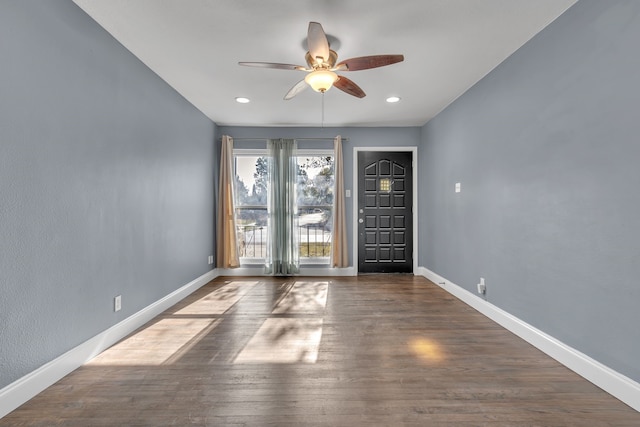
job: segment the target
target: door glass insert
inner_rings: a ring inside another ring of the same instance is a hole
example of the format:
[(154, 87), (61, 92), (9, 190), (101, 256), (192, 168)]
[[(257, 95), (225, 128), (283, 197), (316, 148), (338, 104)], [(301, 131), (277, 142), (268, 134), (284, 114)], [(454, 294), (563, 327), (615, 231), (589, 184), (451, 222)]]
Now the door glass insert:
[(380, 192), (385, 192), (389, 193), (391, 190), (391, 184), (392, 184), (391, 180), (387, 178), (382, 178), (384, 179), (380, 179), (379, 188), (380, 186)]

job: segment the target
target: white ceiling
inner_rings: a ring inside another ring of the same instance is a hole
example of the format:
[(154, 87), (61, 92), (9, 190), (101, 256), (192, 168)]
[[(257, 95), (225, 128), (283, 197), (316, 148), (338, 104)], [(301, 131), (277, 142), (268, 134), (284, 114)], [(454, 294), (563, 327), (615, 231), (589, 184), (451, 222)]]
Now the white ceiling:
[[(284, 93), (305, 76), (305, 72), (243, 67), (236, 64), (240, 61), (261, 61), (305, 65), (306, 35), (309, 20), (320, 22), (328, 35), (338, 39), (331, 44), (338, 54), (338, 61), (353, 57), (381, 54), (404, 54), (405, 62), (381, 68), (344, 73), (368, 94), (361, 100), (334, 88), (324, 95), (324, 126), (421, 126), (433, 117), (572, 5), (576, 0), (206, 0), (73, 0), (84, 10), (151, 69), (218, 125), (271, 126), (318, 126), (322, 124), (322, 95), (309, 89), (288, 102), (283, 100)], [(398, 104), (387, 104), (384, 99), (392, 95), (402, 97)], [(237, 104), (234, 99), (239, 96), (251, 98), (250, 104)]]

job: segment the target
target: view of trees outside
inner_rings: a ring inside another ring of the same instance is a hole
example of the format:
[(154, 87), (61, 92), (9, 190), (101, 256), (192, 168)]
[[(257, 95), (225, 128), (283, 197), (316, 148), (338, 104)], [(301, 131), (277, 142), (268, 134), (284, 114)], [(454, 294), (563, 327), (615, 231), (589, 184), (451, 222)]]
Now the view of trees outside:
[[(236, 206), (267, 206), (267, 166), (267, 157), (236, 157), (236, 173), (235, 180)], [(252, 171), (253, 182), (249, 184), (250, 189), (239, 175), (238, 172), (240, 168)], [(252, 219), (257, 220), (257, 218)]]
[[(297, 164), (297, 197), (300, 243), (300, 257), (324, 257), (329, 256), (332, 221), (334, 174), (333, 156), (299, 156)], [(263, 258), (266, 254), (266, 246), (268, 219), (267, 214), (268, 192), (268, 156), (236, 156), (235, 192), (236, 196), (236, 216), (241, 257), (250, 258)]]

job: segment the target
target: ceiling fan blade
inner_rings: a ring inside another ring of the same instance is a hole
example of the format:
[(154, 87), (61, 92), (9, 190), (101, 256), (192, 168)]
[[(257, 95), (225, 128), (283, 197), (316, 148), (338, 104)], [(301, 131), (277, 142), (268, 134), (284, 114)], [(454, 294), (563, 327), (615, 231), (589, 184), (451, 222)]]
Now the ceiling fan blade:
[(302, 80), (295, 84), (287, 93), (284, 98), (284, 100), (289, 100), (291, 99), (303, 91), (309, 86), (303, 78)]
[(350, 95), (360, 98), (362, 98), (366, 96), (365, 92), (356, 84), (351, 80), (343, 76), (339, 76), (338, 80), (334, 82), (334, 86), (339, 89)]
[(329, 44), (325, 33), (321, 25), (316, 22), (309, 22), (307, 42), (310, 55), (318, 64), (329, 61), (330, 53)]
[(239, 65), (244, 66), (253, 67), (274, 69), (291, 70), (297, 70), (304, 71), (307, 69), (302, 66), (290, 64), (275, 63), (261, 62), (238, 62)]
[(367, 56), (355, 58), (351, 58), (340, 62), (335, 68), (344, 71), (356, 71), (380, 67), (404, 61), (404, 56), (399, 54), (393, 55), (381, 55)]

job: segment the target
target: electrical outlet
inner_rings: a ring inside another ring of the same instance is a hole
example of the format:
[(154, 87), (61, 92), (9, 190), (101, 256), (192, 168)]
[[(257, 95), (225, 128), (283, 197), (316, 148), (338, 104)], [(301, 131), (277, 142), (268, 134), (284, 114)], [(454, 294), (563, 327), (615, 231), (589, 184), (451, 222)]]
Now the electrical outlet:
[(208, 258), (208, 264), (211, 265), (213, 264), (213, 255), (209, 255)]
[(119, 295), (114, 298), (114, 311), (116, 312), (120, 311), (122, 307), (121, 303), (121, 299), (122, 299), (121, 295)]
[(479, 294), (485, 294), (486, 292), (486, 287), (485, 283), (484, 278), (480, 278), (480, 283), (477, 284), (477, 289)]

